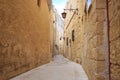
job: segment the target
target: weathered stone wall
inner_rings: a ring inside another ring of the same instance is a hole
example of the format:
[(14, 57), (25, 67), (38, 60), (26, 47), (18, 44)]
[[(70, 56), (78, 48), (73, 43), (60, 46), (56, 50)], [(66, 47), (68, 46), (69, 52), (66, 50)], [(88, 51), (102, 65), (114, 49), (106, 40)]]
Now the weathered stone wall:
[(50, 15), (51, 17), (50, 20), (51, 20), (50, 24), (51, 22), (50, 26), (51, 24), (50, 29), (50, 40), (51, 44), (50, 45), (50, 50), (52, 51), (50, 51), (53, 57), (54, 53), (54, 44), (55, 40), (54, 42), (55, 36), (55, 18), (54, 20), (55, 16), (53, 8), (53, 6), (50, 7), (52, 7), (50, 11)]
[[(109, 11), (108, 9), (109, 17), (110, 29), (108, 29), (107, 16), (106, 0), (92, 0), (92, 5), (88, 12), (86, 12), (86, 0), (79, 0), (75, 1), (73, 0), (69, 0), (69, 2), (67, 4), (66, 8), (77, 8), (73, 6), (76, 6), (76, 4), (79, 11), (78, 10), (78, 15), (76, 15), (72, 14), (70, 11), (67, 11), (67, 16), (65, 20), (65, 26), (64, 28), (65, 32), (64, 37), (65, 35), (64, 47), (65, 45), (65, 56), (68, 58), (73, 60), (73, 61), (81, 63), (87, 73), (90, 80), (109, 80), (109, 63), (110, 65), (110, 76), (111, 80), (119, 80), (120, 78), (120, 72), (119, 74), (120, 68), (120, 26), (120, 1), (118, 0), (108, 0), (109, 4), (108, 3)], [(72, 30), (75, 30), (75, 41), (70, 43), (71, 38), (72, 40), (71, 33), (72, 35)], [(110, 37), (110, 56), (109, 53), (109, 40), (108, 42), (109, 35)], [(66, 40), (68, 37), (68, 45), (66, 45)], [(109, 55), (110, 57), (110, 64), (109, 61)], [(108, 30), (110, 30), (110, 34), (109, 32)], [(72, 49), (71, 47), (72, 45)]]
[[(65, 36), (64, 44), (65, 52), (65, 56), (70, 59), (76, 62), (80, 63), (81, 61), (81, 51), (82, 53), (81, 49), (82, 51), (81, 45), (82, 47), (82, 33), (81, 35), (82, 31), (82, 22), (80, 18), (81, 18), (81, 12), (80, 14), (82, 7), (81, 9), (82, 4), (82, 0), (78, 0), (74, 1), (75, 0), (71, 0), (67, 3), (66, 8), (67, 9), (71, 9), (69, 8), (76, 9), (78, 8), (79, 10), (78, 12), (74, 11), (67, 11), (66, 10), (67, 14), (65, 21), (65, 26), (64, 28), (65, 32), (64, 36)], [(72, 41), (72, 32), (74, 29), (74, 41)], [(66, 44), (67, 42), (67, 37), (68, 39), (68, 45)]]
[(39, 7), (37, 4), (37, 0), (0, 0), (0, 80), (7, 80), (12, 77), (22, 73), (33, 68), (43, 64), (49, 62), (51, 58), (50, 49), (50, 21), (49, 10), (48, 5), (46, 0), (39, 0), (41, 1)]
[(120, 0), (109, 0), (109, 6), (108, 4), (109, 10), (109, 15), (110, 29), (110, 64), (111, 62), (110, 67), (111, 72), (110, 70), (111, 75), (110, 73), (111, 80), (120, 80)]
[(54, 38), (55, 42), (54, 40), (54, 44), (58, 46), (58, 50), (59, 54), (63, 54), (63, 31), (64, 33), (63, 29), (64, 23), (63, 25), (63, 20), (55, 7), (56, 6), (53, 6), (54, 14), (54, 27), (55, 25), (54, 34), (55, 35)]
[(92, 0), (91, 8), (90, 8), (88, 13), (87, 11), (84, 15), (84, 25), (83, 23), (84, 31), (84, 41), (83, 39), (84, 43), (84, 50), (82, 63), (88, 75), (90, 80), (108, 80), (108, 63), (109, 65), (108, 60), (108, 41), (107, 30), (106, 11), (106, 1), (104, 0)]
[[(76, 2), (73, 0), (69, 0), (72, 2), (69, 2), (67, 8), (69, 9), (71, 6), (71, 4), (74, 5), (77, 5), (77, 7), (76, 6), (71, 8), (77, 8), (78, 8), (78, 12), (77, 16), (75, 13), (75, 15), (69, 12), (67, 12), (67, 16), (65, 20), (65, 36), (67, 39), (68, 36), (68, 47), (66, 44), (66, 40), (65, 41), (65, 51), (66, 57), (73, 60), (74, 61), (82, 64), (87, 74), (88, 74), (89, 80), (108, 80), (108, 60), (108, 44), (107, 27), (106, 10), (106, 1), (104, 0), (92, 0), (92, 5), (88, 12), (86, 12), (86, 1), (81, 0), (77, 0)], [(72, 30), (75, 30), (75, 41), (71, 41), (71, 45), (72, 47), (70, 50), (70, 39), (72, 39)], [(70, 51), (72, 48), (72, 53), (70, 53)]]

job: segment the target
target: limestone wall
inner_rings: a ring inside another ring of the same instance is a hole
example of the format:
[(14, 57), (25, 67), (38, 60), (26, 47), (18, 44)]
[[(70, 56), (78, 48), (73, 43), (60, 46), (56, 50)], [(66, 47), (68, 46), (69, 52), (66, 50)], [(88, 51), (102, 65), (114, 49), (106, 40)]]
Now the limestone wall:
[(55, 16), (53, 8), (53, 5), (50, 11), (50, 13), (51, 19), (50, 17), (51, 22), (50, 31), (50, 43), (51, 41), (50, 47), (51, 45), (50, 50), (52, 51), (50, 51), (53, 57), (54, 53), (54, 49), (53, 46), (54, 48), (55, 36)]
[(50, 21), (49, 10), (48, 5), (46, 0), (39, 0), (41, 1), (39, 7), (38, 4), (37, 0), (0, 0), (0, 80), (7, 80), (12, 77), (22, 73), (26, 71), (36, 67), (45, 63), (49, 62), (51, 58), (50, 49)]
[[(73, 7), (72, 8), (78, 8), (78, 14), (73, 14), (68, 11), (67, 14), (67, 16), (65, 20), (65, 35), (67, 39), (68, 36), (68, 45), (66, 45), (66, 39), (65, 41), (65, 50), (66, 56), (70, 59), (71, 59), (76, 62), (81, 63), (85, 70), (89, 78), (89, 80), (108, 80), (108, 48), (107, 44), (108, 46), (107, 27), (106, 10), (106, 4), (105, 0), (92, 0), (92, 5), (88, 12), (86, 12), (86, 5), (87, 5), (85, 0), (78, 0), (75, 2), (74, 0), (70, 0), (71, 2), (69, 2), (67, 7), (69, 10), (70, 6), (70, 3), (73, 5)], [(71, 42), (71, 44), (72, 48), (70, 49), (70, 44), (69, 40), (72, 39), (72, 30), (75, 30), (75, 40)], [(78, 7), (74, 7), (75, 4)], [(70, 53), (70, 50), (73, 50), (71, 52), (73, 53)]]
[[(64, 47), (65, 45), (65, 56), (70, 59), (76, 62), (81, 63), (87, 74), (89, 78), (89, 80), (109, 80), (109, 73), (110, 75), (111, 80), (119, 80), (120, 78), (120, 72), (119, 74), (120, 68), (120, 54), (119, 56), (120, 50), (120, 1), (118, 0), (108, 0), (109, 16), (109, 22), (110, 28), (108, 28), (107, 19), (107, 15), (106, 0), (91, 0), (92, 2), (91, 6), (88, 12), (86, 12), (86, 0), (79, 0), (73, 1), (75, 0), (69, 0), (69, 2), (67, 4), (66, 8), (70, 9), (71, 8), (78, 8), (78, 14), (76, 15), (69, 11), (67, 11), (67, 16), (65, 20), (65, 26), (64, 28), (65, 32), (64, 37), (65, 35)], [(75, 41), (71, 41), (71, 43), (70, 44), (70, 40), (72, 40), (72, 30), (76, 31), (75, 32)], [(109, 53), (109, 47), (108, 42), (109, 44), (108, 38), (110, 37), (110, 56)], [(68, 45), (66, 44), (67, 40), (68, 37)], [(110, 74), (109, 71), (109, 64), (110, 66)], [(110, 57), (110, 64), (109, 61), (109, 55)]]
[[(108, 53), (108, 44), (107, 27), (106, 10), (106, 1), (104, 0), (92, 0), (91, 8), (90, 8), (88, 12), (85, 12), (83, 17), (84, 25), (83, 23), (84, 33), (84, 41), (83, 39), (84, 45), (84, 50), (83, 54), (82, 63), (88, 75), (90, 80), (108, 80), (108, 56), (109, 58)], [(83, 4), (85, 5), (84, 2)]]
[(110, 63), (111, 66), (110, 67), (111, 73), (110, 71), (111, 75), (111, 80), (119, 80), (120, 78), (120, 0), (109, 0), (109, 6), (108, 4), (109, 8), (109, 14), (110, 28), (110, 59), (111, 65)]
[[(67, 9), (71, 9), (69, 8), (76, 9), (78, 8), (80, 10), (76, 12), (77, 11), (66, 11), (67, 15), (65, 21), (65, 26), (64, 28), (65, 32), (64, 36), (65, 36), (64, 44), (65, 52), (65, 56), (70, 59), (76, 62), (80, 63), (81, 61), (81, 56), (82, 52), (81, 49), (82, 51), (81, 45), (82, 47), (82, 33), (81, 35), (82, 31), (82, 25), (81, 16), (81, 12), (80, 14), (82, 7), (81, 9), (82, 4), (82, 0), (78, 0), (74, 1), (75, 0), (71, 0), (67, 3), (66, 8)], [(74, 42), (72, 39), (72, 33), (74, 30)], [(68, 40), (68, 44), (67, 46), (67, 42)]]

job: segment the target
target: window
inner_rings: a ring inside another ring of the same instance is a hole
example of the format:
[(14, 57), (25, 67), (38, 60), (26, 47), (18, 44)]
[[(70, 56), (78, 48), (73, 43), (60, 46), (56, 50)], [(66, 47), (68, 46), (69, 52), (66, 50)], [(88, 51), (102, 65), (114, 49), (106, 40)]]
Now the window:
[(37, 5), (40, 6), (40, 2), (42, 1), (38, 0), (37, 1)]
[(72, 41), (74, 41), (74, 30), (72, 30)]
[(69, 41), (70, 45), (71, 43), (71, 38)]
[(66, 40), (66, 44), (68, 47), (68, 36)]
[(83, 15), (82, 17), (82, 25), (83, 23)]

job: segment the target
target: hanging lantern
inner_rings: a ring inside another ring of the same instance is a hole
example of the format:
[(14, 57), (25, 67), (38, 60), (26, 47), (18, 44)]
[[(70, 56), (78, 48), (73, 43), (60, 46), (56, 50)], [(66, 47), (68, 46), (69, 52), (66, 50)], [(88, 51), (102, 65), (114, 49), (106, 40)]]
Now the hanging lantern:
[(63, 12), (62, 15), (62, 16), (65, 20), (66, 16), (66, 12)]

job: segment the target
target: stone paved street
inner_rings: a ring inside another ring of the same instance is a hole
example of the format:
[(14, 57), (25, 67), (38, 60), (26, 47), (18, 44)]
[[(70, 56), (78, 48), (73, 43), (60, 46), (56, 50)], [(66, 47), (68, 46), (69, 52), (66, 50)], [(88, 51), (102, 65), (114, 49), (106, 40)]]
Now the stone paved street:
[(55, 56), (53, 59), (54, 60), (49, 63), (34, 69), (25, 73), (23, 73), (23, 74), (12, 79), (9, 80), (88, 80), (87, 76), (84, 71), (81, 65), (78, 64), (71, 61), (70, 61), (62, 56), (60, 55)]

